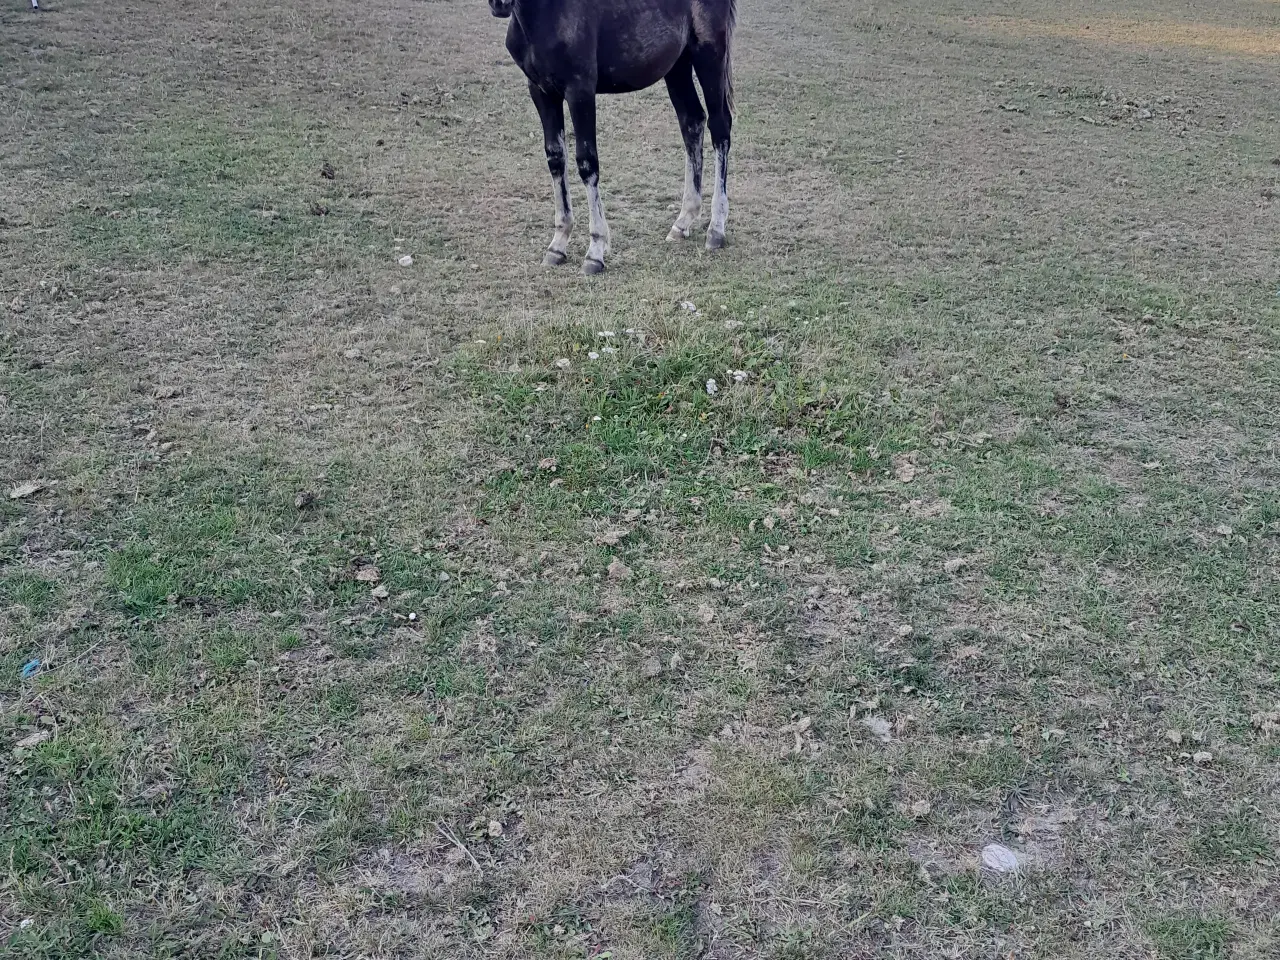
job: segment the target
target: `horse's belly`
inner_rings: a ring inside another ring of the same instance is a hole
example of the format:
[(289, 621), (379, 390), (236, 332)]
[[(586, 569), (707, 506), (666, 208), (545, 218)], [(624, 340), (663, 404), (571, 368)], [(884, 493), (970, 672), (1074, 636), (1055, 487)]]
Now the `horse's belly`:
[(633, 92), (653, 85), (666, 76), (678, 59), (686, 46), (689, 28), (686, 20), (671, 21), (656, 19), (650, 21), (643, 19), (627, 25), (602, 24), (597, 50), (597, 91), (604, 94)]

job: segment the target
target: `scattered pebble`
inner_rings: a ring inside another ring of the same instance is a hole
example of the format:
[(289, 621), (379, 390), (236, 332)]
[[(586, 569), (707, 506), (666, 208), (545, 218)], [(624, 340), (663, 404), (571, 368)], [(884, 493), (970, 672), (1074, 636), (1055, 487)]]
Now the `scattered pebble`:
[(688, 312), (694, 313), (698, 312), (698, 309), (694, 303), (686, 300), (681, 302), (681, 307)]
[(587, 354), (589, 360), (595, 361), (600, 359), (600, 354), (594, 351), (592, 351)]
[(713, 378), (707, 380), (705, 386), (707, 394), (713, 396), (718, 392), (718, 385), (716, 380)]
[(1194, 763), (1198, 765), (1206, 765), (1212, 763), (1214, 759), (1214, 757), (1212, 753), (1208, 751), (1197, 751), (1192, 758)]
[(1017, 854), (1007, 847), (1001, 844), (992, 843), (983, 848), (981, 856), (982, 862), (985, 867), (995, 872), (1003, 874), (1016, 873), (1020, 870), (1020, 864)]
[(414, 265), (414, 258), (410, 255), (407, 254), (400, 257), (397, 262), (402, 267), (408, 267)]
[(554, 366), (559, 369), (564, 370), (570, 369), (571, 365), (571, 361), (567, 358), (562, 357), (554, 361)]

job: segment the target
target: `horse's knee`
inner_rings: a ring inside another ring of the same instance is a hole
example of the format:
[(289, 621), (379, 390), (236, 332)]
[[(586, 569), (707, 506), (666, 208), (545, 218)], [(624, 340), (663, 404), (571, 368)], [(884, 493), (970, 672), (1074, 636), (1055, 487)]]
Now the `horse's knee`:
[(565, 148), (563, 140), (545, 143), (545, 150), (549, 171), (553, 177), (561, 177), (565, 174), (566, 164)]

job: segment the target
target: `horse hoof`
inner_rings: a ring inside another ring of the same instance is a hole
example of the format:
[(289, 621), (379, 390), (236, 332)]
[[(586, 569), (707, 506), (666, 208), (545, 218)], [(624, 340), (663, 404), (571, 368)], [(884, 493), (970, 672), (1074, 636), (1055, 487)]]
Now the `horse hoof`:
[(725, 235), (719, 232), (709, 231), (707, 235), (706, 246), (707, 250), (717, 250), (722, 249), (725, 245)]
[(600, 260), (588, 258), (584, 261), (582, 270), (585, 275), (596, 275), (605, 271), (605, 264)]
[(567, 259), (566, 254), (553, 250), (548, 250), (545, 254), (542, 262), (544, 266), (555, 267), (563, 265)]
[(667, 236), (667, 241), (672, 242), (676, 242), (688, 239), (690, 233), (677, 227), (673, 227)]

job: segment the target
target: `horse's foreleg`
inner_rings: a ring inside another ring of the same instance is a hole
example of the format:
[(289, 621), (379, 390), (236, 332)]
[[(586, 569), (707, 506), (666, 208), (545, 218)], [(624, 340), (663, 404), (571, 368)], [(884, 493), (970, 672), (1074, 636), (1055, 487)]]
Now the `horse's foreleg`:
[(686, 164), (683, 199), (680, 213), (667, 238), (672, 241), (688, 238), (700, 215), (702, 200), (703, 146), (706, 117), (693, 80), (692, 61), (686, 52), (667, 76), (666, 81), (670, 98), (678, 118), (686, 152)]
[(610, 244), (610, 233), (601, 202), (599, 190), (599, 166), (596, 145), (596, 116), (594, 91), (587, 93), (569, 95), (569, 108), (573, 123), (576, 140), (576, 156), (579, 173), (587, 189), (590, 215), (590, 245), (583, 266), (583, 273), (597, 274), (603, 271)]
[(566, 262), (568, 245), (572, 229), (573, 217), (566, 177), (566, 152), (563, 98), (556, 94), (547, 93), (530, 83), (530, 92), (543, 126), (545, 151), (552, 181), (555, 206), (555, 232), (543, 260), (544, 265), (559, 266)]
[(708, 120), (715, 157), (715, 183), (712, 195), (711, 215), (706, 244), (708, 249), (718, 249), (724, 246), (728, 212), (727, 181), (732, 120), (730, 84), (731, 80), (726, 71), (727, 60), (723, 49), (714, 44), (708, 44), (695, 50), (694, 59), (697, 74), (707, 101)]

